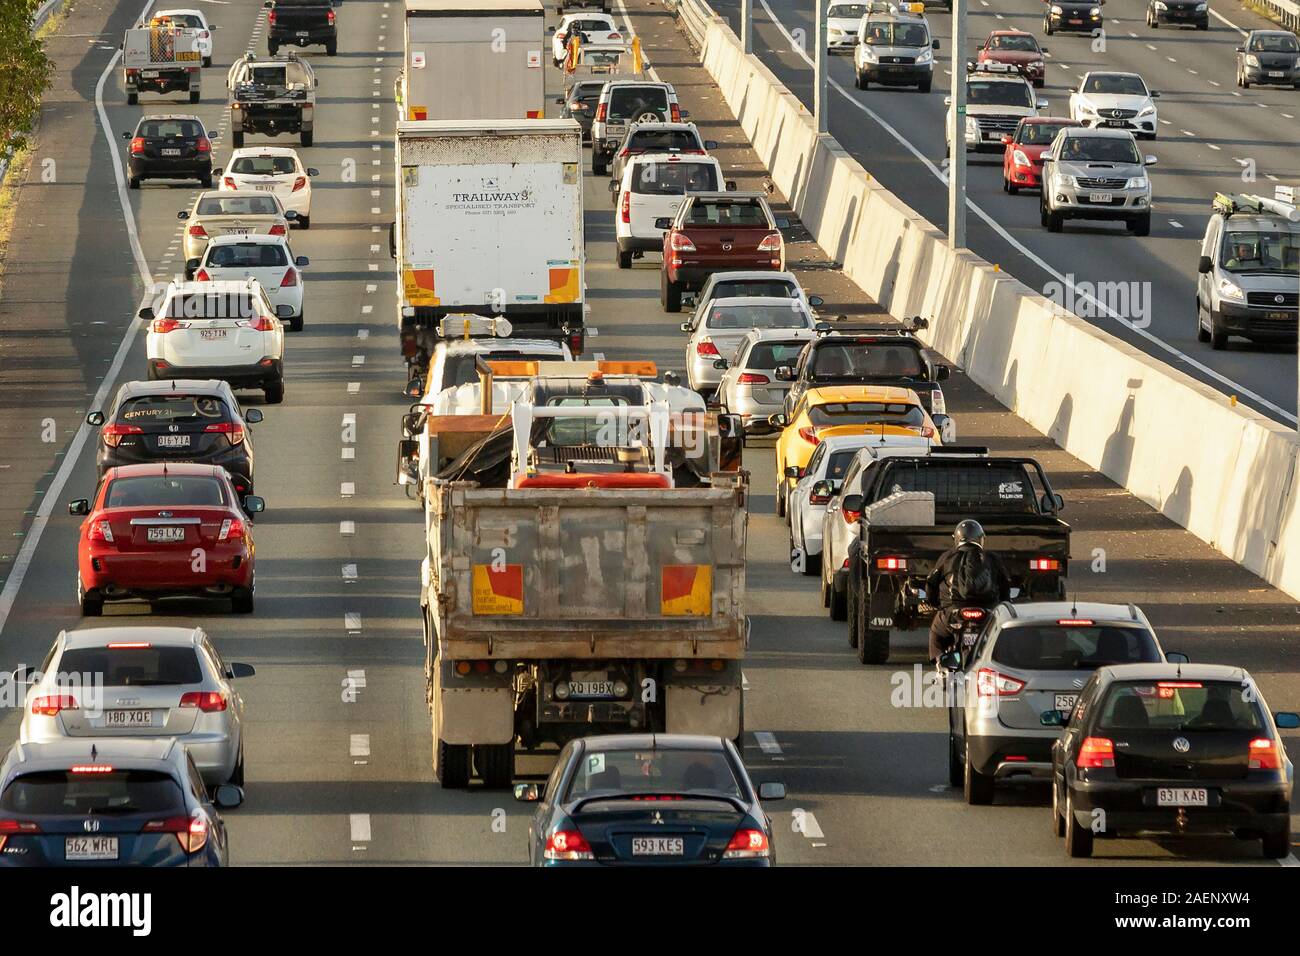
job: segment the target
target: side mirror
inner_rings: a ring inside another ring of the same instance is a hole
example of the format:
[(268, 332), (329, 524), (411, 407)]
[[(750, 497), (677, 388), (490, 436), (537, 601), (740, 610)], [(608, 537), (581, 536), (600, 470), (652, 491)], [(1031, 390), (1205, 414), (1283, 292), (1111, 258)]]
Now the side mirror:
[(942, 654), (938, 659), (939, 665), (945, 669), (951, 671), (955, 671), (961, 669), (961, 655), (959, 651), (951, 650)]
[(86, 417), (87, 424), (96, 427), (102, 426), (106, 420), (106, 417), (102, 411), (96, 411), (89, 413)]
[(254, 495), (248, 495), (243, 498), (243, 507), (246, 513), (251, 514), (258, 514), (265, 511), (265, 502), (262, 497)]
[(691, 325), (688, 321), (684, 323), (681, 323), (679, 327), (681, 332), (690, 333), (691, 331)]
[(706, 150), (713, 150), (718, 148), (718, 142), (711, 140), (704, 141), (704, 146)]
[(319, 170), (314, 167), (308, 167), (306, 172), (309, 177), (314, 177), (319, 176)]
[(225, 784), (218, 787), (214, 797), (213, 804), (219, 809), (235, 809), (244, 802), (244, 792), (242, 788), (229, 784)]
[(89, 514), (89, 503), (88, 499), (83, 498), (74, 500), (68, 504), (69, 514), (75, 516), (83, 516)]
[(244, 419), (247, 424), (256, 424), (261, 422), (265, 419), (262, 411), (258, 408), (250, 408), (243, 415)]
[(681, 382), (681, 378), (680, 374), (671, 370), (663, 372), (663, 384), (674, 387), (679, 386)]
[(689, 110), (682, 109), (678, 111), (680, 115), (683, 119), (689, 118), (691, 114)]
[(278, 318), (285, 319), (292, 318), (293, 314), (293, 307), (287, 304), (281, 304), (276, 307), (275, 311)]
[(940, 50), (940, 42), (937, 38), (932, 41), (931, 48), (934, 50)]
[(263, 7), (267, 9), (271, 9), (274, 5), (273, 0), (264, 0)]
[(201, 258), (192, 258), (187, 260), (186, 261), (186, 269), (191, 275), (196, 272), (201, 264)]
[(1035, 108), (1040, 111), (1047, 109), (1049, 105), (1049, 101), (1045, 99), (1036, 99)]
[(557, 31), (557, 26), (552, 26), (548, 28), (548, 34), (554, 35)]
[(422, 397), (424, 386), (423, 378), (417, 375), (409, 380), (405, 388), (405, 394), (411, 398), (418, 399)]
[(795, 381), (795, 373), (793, 367), (789, 366), (780, 366), (775, 369), (775, 377), (781, 381)]
[(938, 414), (931, 417), (939, 430), (941, 439), (944, 445), (948, 445), (955, 444), (957, 440), (957, 431), (955, 423), (953, 419), (945, 414)]
[(290, 223), (296, 221), (299, 217), (297, 211), (289, 210), (283, 213), (283, 218)]
[(949, 379), (952, 371), (951, 367), (946, 365), (939, 365), (935, 370), (935, 377), (936, 381), (943, 381)]
[(1060, 710), (1049, 710), (1040, 713), (1040, 724), (1049, 727), (1065, 727), (1068, 723), (1068, 714)]
[(1149, 155), (1144, 156), (1144, 166), (1153, 166), (1157, 164), (1158, 160), (1156, 156), (1152, 154), (1147, 154)]
[(714, 361), (713, 367), (718, 370), (726, 370), (729, 366), (728, 360), (724, 358), (720, 358)]
[(308, 266), (310, 262), (309, 258), (305, 256), (297, 256), (295, 259), (295, 265), (300, 268)]
[(122, 135), (122, 139), (129, 140), (133, 138), (133, 135), (131, 131), (124, 131)]
[(780, 801), (786, 799), (787, 791), (785, 785), (779, 782), (766, 782), (760, 784), (758, 790), (758, 795), (760, 800)]
[(725, 180), (724, 185), (725, 191), (737, 191), (737, 184), (735, 180)]
[(389, 242), (390, 258), (397, 259), (397, 242), (396, 238), (397, 224), (396, 220), (390, 222), (389, 227)]
[(1040, 52), (1044, 54), (1046, 54), (1050, 52), (1049, 48), (1044, 47), (1040, 47)]
[(1174, 651), (1166, 652), (1166, 661), (1170, 663), (1183, 664), (1191, 663), (1188, 655), (1182, 652)]
[(966, 60), (966, 68), (967, 72), (972, 72), (975, 68), (975, 62), (971, 60)]
[(809, 305), (815, 308), (820, 307), (826, 303), (823, 297), (816, 295), (811, 295), (807, 297)]
[(654, 224), (654, 229), (664, 230), (668, 230), (672, 228), (672, 217), (660, 217), (655, 219)]
[(841, 509), (845, 512), (860, 512), (863, 504), (863, 496), (860, 494), (851, 494), (843, 497), (841, 501)]
[(180, 220), (187, 220), (190, 218), (190, 214), (188, 210), (182, 210), (178, 212), (177, 217)]
[(1211, 257), (1207, 255), (1201, 255), (1198, 261), (1198, 272), (1201, 274), (1207, 274), (1212, 272), (1213, 268), (1213, 263)]
[(810, 490), (812, 495), (825, 498), (830, 497), (834, 492), (834, 486), (832, 481), (824, 479), (816, 481)]
[(254, 667), (251, 664), (235, 662), (228, 665), (226, 669), (226, 676), (230, 679), (237, 679), (253, 677), (256, 672)]
[(784, 413), (776, 413), (769, 416), (767, 421), (770, 426), (779, 429), (784, 429), (788, 423), (788, 419)]
[(1300, 728), (1300, 715), (1293, 712), (1278, 712), (1274, 714), (1274, 722), (1278, 728), (1287, 730)]
[(520, 802), (539, 802), (542, 796), (542, 785), (535, 783), (523, 783), (515, 785), (513, 789), (514, 799)]
[(145, 321), (152, 321), (155, 316), (154, 309), (151, 307), (144, 307), (137, 313), (139, 318)]
[(555, 98), (555, 103), (558, 105), (564, 105), (566, 102), (565, 97), (561, 96)]
[(608, 186), (608, 191), (612, 193), (617, 193), (620, 189), (620, 183), (618, 180), (610, 179)]
[(804, 469), (796, 465), (787, 465), (784, 470), (784, 477), (798, 480), (803, 477)]
[(1058, 512), (1064, 509), (1064, 502), (1062, 496), (1058, 493), (1044, 493), (1040, 499), (1040, 510), (1045, 513), (1053, 513)]

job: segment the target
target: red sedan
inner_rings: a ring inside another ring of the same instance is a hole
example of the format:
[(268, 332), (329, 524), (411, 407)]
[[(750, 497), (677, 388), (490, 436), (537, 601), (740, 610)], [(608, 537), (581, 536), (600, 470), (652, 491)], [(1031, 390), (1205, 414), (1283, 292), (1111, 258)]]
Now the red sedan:
[(1045, 48), (1040, 48), (1034, 35), (1023, 31), (1007, 30), (992, 31), (978, 51), (977, 62), (995, 62), (1007, 64), (1018, 71), (1037, 88), (1043, 88), (1045, 81)]
[(225, 469), (211, 465), (150, 463), (109, 468), (93, 500), (79, 499), (69, 503), (69, 513), (86, 517), (81, 526), (78, 553), (78, 595), (83, 615), (101, 615), (104, 601), (184, 595), (230, 598), (235, 613), (252, 612), (255, 579), (251, 516), (264, 510), (264, 500), (251, 494), (240, 500)]
[(1042, 155), (1050, 146), (1060, 129), (1081, 125), (1073, 120), (1048, 117), (1028, 117), (1021, 120), (1013, 134), (1004, 136), (1003, 190), (1015, 194), (1022, 188), (1041, 188)]

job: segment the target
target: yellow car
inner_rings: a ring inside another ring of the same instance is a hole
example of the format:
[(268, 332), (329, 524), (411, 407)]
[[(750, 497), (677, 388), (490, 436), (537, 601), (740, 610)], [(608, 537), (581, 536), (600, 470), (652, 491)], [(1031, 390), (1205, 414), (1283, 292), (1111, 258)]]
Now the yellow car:
[(941, 444), (940, 431), (923, 406), (916, 392), (908, 388), (888, 386), (852, 385), (812, 388), (802, 395), (788, 420), (784, 412), (771, 416), (768, 422), (782, 430), (775, 447), (777, 480), (776, 507), (778, 516), (785, 516), (787, 496), (799, 479), (818, 444), (827, 437), (844, 435), (919, 436), (930, 439), (933, 444)]

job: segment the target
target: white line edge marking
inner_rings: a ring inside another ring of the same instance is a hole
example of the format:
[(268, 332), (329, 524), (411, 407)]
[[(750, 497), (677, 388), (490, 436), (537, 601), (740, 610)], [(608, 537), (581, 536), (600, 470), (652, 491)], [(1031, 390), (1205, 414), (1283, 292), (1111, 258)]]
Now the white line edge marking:
[[(1248, 398), (1293, 424), (1297, 422), (1297, 417), (1242, 385), (1175, 348), (1145, 329), (1135, 327), (1089, 293), (1082, 292), (1064, 275), (1016, 239), (989, 214), (967, 197), (967, 206), (1005, 241), (1024, 256), (1073, 292), (1078, 299), (1090, 301), (1096, 311), (1112, 319), (1127, 329), (1217, 382), (1232, 389), (1238, 397)], [(898, 131), (874, 111), (857, 100), (837, 81), (831, 79), (827, 82), (851, 104), (869, 116), (924, 165), (939, 180), (946, 183), (946, 179), (937, 166)], [(767, 0), (758, 0), (772, 22), (793, 46), (795, 41), (772, 10)], [(805, 51), (798, 50), (802, 59), (812, 67), (813, 62)]]

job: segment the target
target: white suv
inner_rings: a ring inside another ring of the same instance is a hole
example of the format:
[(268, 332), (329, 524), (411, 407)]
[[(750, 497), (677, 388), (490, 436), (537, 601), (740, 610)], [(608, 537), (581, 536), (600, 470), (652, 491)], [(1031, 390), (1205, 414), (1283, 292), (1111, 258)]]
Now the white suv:
[(624, 269), (630, 268), (633, 259), (646, 251), (662, 251), (663, 231), (654, 227), (657, 219), (674, 217), (687, 192), (714, 192), (735, 189), (735, 182), (724, 182), (721, 164), (711, 156), (695, 154), (648, 153), (632, 157), (625, 167), (621, 180), (611, 182), (611, 191), (615, 193), (615, 220), (618, 266)]
[(284, 209), (298, 213), (294, 223), (304, 229), (309, 229), (312, 192), (311, 179), (319, 174), (317, 169), (304, 167), (295, 150), (285, 147), (253, 147), (234, 150), (226, 167), (214, 169), (213, 175), (220, 178), (220, 191), (240, 190), (272, 193), (279, 199)]
[(283, 357), (284, 329), (279, 317), (289, 317), (291, 309), (287, 304), (274, 309), (262, 286), (253, 278), (240, 282), (171, 282), (155, 307), (142, 307), (138, 316), (147, 323), (147, 375), (150, 380), (177, 378), (222, 380), (236, 388), (262, 389), (269, 404), (284, 401)]

